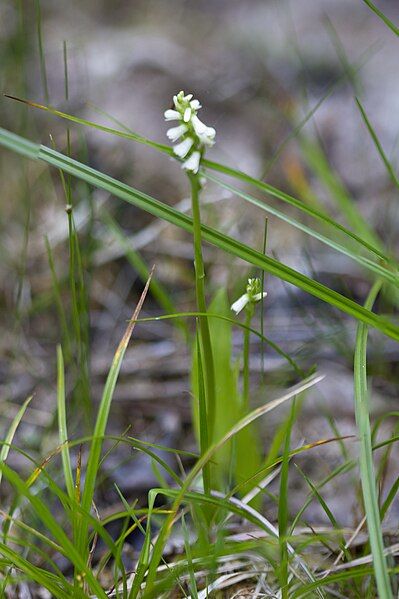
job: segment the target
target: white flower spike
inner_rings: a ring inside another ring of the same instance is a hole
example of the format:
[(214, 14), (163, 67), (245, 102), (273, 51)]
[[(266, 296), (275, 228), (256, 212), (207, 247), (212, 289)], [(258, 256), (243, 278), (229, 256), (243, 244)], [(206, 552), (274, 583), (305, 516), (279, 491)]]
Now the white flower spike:
[(167, 109), (164, 114), (166, 122), (174, 120), (181, 122), (178, 126), (170, 128), (167, 132), (167, 136), (173, 144), (179, 140), (179, 142), (173, 149), (175, 155), (184, 160), (182, 167), (186, 170), (195, 174), (199, 171), (202, 157), (206, 147), (211, 147), (215, 142), (216, 133), (215, 129), (204, 124), (197, 116), (197, 112), (201, 107), (201, 103), (190, 94), (185, 95), (181, 90), (177, 95), (173, 96), (173, 101), (174, 109)]
[(231, 308), (237, 316), (248, 304), (254, 304), (262, 300), (267, 296), (267, 292), (262, 292), (261, 287), (261, 282), (259, 278), (254, 278), (252, 279), (248, 279), (248, 283), (246, 288), (246, 292), (237, 300), (231, 305)]

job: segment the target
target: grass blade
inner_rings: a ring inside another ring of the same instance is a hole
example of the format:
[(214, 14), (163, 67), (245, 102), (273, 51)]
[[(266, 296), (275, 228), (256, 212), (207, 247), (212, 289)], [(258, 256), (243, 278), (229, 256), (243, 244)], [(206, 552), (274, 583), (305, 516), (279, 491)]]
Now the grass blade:
[(74, 590), (72, 586), (66, 590), (62, 589), (55, 578), (46, 571), (34, 565), (24, 558), (16, 551), (12, 549), (3, 543), (0, 543), (0, 554), (10, 560), (10, 564), (17, 568), (32, 580), (38, 583), (41, 587), (50, 591), (51, 595), (59, 599), (67, 599), (71, 597)]
[[(9, 428), (0, 452), (0, 462), (1, 464), (5, 462), (8, 456), (15, 433), (33, 396), (29, 396), (20, 408), (14, 418)], [(2, 472), (0, 469), (0, 484), (2, 479)]]
[[(101, 454), (102, 445), (114, 391), (118, 377), (124, 355), (146, 296), (151, 280), (153, 268), (151, 272), (133, 315), (132, 319), (129, 323), (115, 354), (107, 379), (104, 389), (93, 434), (93, 438), (88, 459), (84, 489), (81, 504), (84, 511), (89, 512), (92, 504)], [(83, 552), (88, 550), (86, 545), (88, 526), (87, 522), (83, 522), (79, 532), (78, 548)]]
[(296, 411), (295, 406), (295, 399), (291, 406), (287, 427), (282, 458), (278, 508), (278, 526), (280, 554), (280, 562), (279, 575), (282, 599), (288, 599), (289, 595), (289, 557), (287, 536), (289, 512), (288, 511), (288, 490), (289, 474), (291, 433), (295, 418)]
[(341, 253), (360, 264), (364, 267), (383, 277), (394, 285), (398, 285), (399, 280), (397, 275), (383, 266), (372, 261), (347, 248), (336, 241), (328, 237), (288, 215), (258, 199), (230, 185), (225, 183), (216, 177), (207, 174), (206, 177), (220, 186), (230, 191), (254, 205), (284, 221), (331, 248)]
[[(188, 475), (182, 487), (177, 494), (175, 499), (171, 507), (170, 512), (161, 529), (154, 547), (151, 562), (148, 569), (146, 595), (151, 596), (152, 588), (155, 583), (157, 568), (162, 558), (164, 544), (170, 532), (178, 510), (189, 488), (204, 466), (220, 448), (221, 448), (240, 431), (249, 425), (260, 417), (276, 408), (280, 405), (296, 396), (299, 393), (316, 384), (322, 380), (323, 376), (313, 376), (294, 387), (281, 397), (266, 404), (254, 410), (242, 419), (224, 435), (224, 437), (208, 449), (208, 450), (197, 462)], [(209, 495), (203, 497), (210, 500)]]
[(65, 556), (80, 570), (92, 592), (96, 592), (98, 599), (106, 599), (107, 597), (100, 584), (96, 579), (91, 569), (87, 567), (85, 559), (74, 544), (70, 541), (60, 524), (55, 519), (50, 510), (42, 500), (36, 495), (30, 492), (28, 483), (24, 482), (13, 470), (3, 463), (1, 467), (2, 472), (15, 489), (19, 495), (25, 497), (32, 506), (37, 517), (40, 519), (62, 548)]
[(306, 374), (299, 366), (292, 357), (288, 354), (277, 344), (257, 330), (236, 319), (224, 315), (207, 312), (208, 313), (192, 312), (179, 312), (175, 314), (167, 314), (159, 316), (149, 317), (139, 319), (138, 322), (144, 323), (145, 322), (151, 322), (161, 320), (202, 316), (206, 316), (209, 318), (216, 318), (228, 322), (232, 325), (240, 328), (256, 336), (264, 343), (270, 346), (274, 351), (288, 362), (299, 376), (306, 379)]
[(65, 386), (64, 363), (62, 349), (59, 344), (57, 347), (57, 402), (58, 422), (59, 440), (62, 447), (61, 453), (64, 477), (67, 491), (70, 498), (74, 498), (75, 494), (74, 484), (68, 442), (67, 425), (65, 399)]
[(377, 7), (371, 0), (363, 0), (368, 7), (380, 18), (395, 35), (399, 36), (399, 28), (380, 10)]
[[(354, 366), (355, 400), (355, 412), (360, 441), (360, 474), (371, 549), (373, 557), (373, 563), (378, 592), (380, 599), (389, 599), (393, 598), (387, 567), (386, 559), (384, 555), (384, 548), (379, 511), (377, 492), (373, 463), (371, 433), (368, 402), (367, 375), (367, 343), (368, 331), (367, 326), (361, 323), (358, 326), (355, 351)], [(382, 285), (376, 281), (370, 292), (365, 304), (367, 308), (371, 309)]]
[[(102, 219), (123, 249), (125, 257), (132, 266), (138, 273), (142, 281), (145, 282), (149, 275), (149, 269), (141, 255), (131, 244), (121, 228), (109, 213), (104, 213)], [(154, 279), (151, 283), (150, 290), (158, 304), (168, 313), (172, 314), (176, 312), (175, 305), (164, 286), (158, 281)], [(179, 319), (175, 324), (184, 334), (187, 340), (189, 333), (188, 328), (183, 320)]]
[(300, 139), (301, 148), (310, 167), (313, 170), (330, 194), (349, 224), (359, 237), (365, 240), (369, 246), (373, 247), (381, 252), (381, 242), (367, 222), (353, 201), (340, 177), (332, 168), (322, 148), (318, 142), (302, 136)]
[(365, 110), (362, 104), (358, 98), (354, 98), (361, 114), (363, 120), (370, 134), (382, 161), (383, 162), (388, 174), (395, 186), (399, 188), (399, 180), (393, 168), (393, 167), (385, 153), (374, 129), (369, 120)]
[[(294, 207), (305, 214), (310, 216), (324, 225), (329, 226), (338, 232), (347, 236), (347, 237), (366, 249), (385, 262), (389, 262), (390, 258), (382, 252), (378, 244), (373, 244), (368, 237), (366, 240), (328, 216), (322, 211), (305, 204), (300, 200), (276, 188), (265, 182), (250, 176), (245, 173), (209, 160), (204, 160), (203, 163), (205, 167), (229, 176), (248, 184), (271, 196), (276, 198), (289, 205)], [(236, 188), (233, 192), (237, 193)]]
[[(230, 237), (214, 229), (203, 225), (202, 230), (203, 239), (223, 250), (299, 288), (364, 323), (374, 327), (395, 340), (399, 340), (399, 327), (384, 318), (373, 313), (362, 306), (316, 281)], [(40, 146), (38, 158), (79, 178), (96, 187), (104, 189), (116, 196), (138, 207), (191, 233), (192, 229), (192, 219), (167, 205), (129, 186), (45, 146)], [(0, 128), (0, 143), (9, 146), (10, 140), (9, 133)], [(18, 143), (10, 148), (18, 152), (20, 147)]]
[[(377, 242), (377, 246), (360, 237), (322, 212), (312, 207), (308, 206), (301, 201), (278, 189), (265, 182), (250, 176), (243, 172), (207, 159), (202, 160), (203, 166), (212, 170), (225, 174), (250, 185), (284, 202), (297, 208), (297, 209), (321, 222), (330, 226), (344, 234), (372, 252), (384, 261), (389, 262), (389, 258), (382, 253)], [(63, 119), (107, 133), (146, 145), (170, 156), (174, 156), (173, 151), (169, 146), (155, 142), (136, 133), (125, 127), (123, 131), (109, 127), (59, 111), (49, 106), (45, 106), (41, 104), (16, 97), (5, 93), (5, 97), (9, 98), (35, 108), (43, 110)]]

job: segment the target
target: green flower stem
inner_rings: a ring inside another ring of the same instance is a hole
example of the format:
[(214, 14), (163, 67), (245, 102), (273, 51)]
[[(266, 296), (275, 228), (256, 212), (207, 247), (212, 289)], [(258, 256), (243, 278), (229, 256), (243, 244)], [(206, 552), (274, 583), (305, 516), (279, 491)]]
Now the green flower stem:
[[(199, 312), (206, 314), (207, 310), (205, 296), (205, 273), (203, 261), (202, 250), (201, 220), (200, 216), (199, 195), (200, 186), (198, 175), (190, 174), (189, 177), (191, 185), (192, 213), (193, 220), (194, 254), (195, 278), (197, 307)], [(200, 316), (198, 320), (203, 357), (207, 412), (208, 440), (212, 444), (215, 420), (215, 374), (212, 347), (208, 319), (206, 316)]]
[(249, 330), (254, 311), (254, 307), (252, 303), (249, 303), (246, 307), (246, 313), (245, 326), (247, 327), (244, 331), (243, 358), (243, 391), (242, 414), (245, 415), (248, 413), (249, 407), (250, 385), (249, 378), (250, 369), (249, 365), (250, 357), (249, 359), (250, 337), (250, 330)]

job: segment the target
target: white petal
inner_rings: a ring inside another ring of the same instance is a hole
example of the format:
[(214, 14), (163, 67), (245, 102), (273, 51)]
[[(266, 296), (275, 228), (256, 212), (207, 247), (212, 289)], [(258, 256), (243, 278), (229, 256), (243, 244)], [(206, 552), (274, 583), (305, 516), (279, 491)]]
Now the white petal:
[(185, 110), (183, 119), (186, 123), (190, 121), (191, 115), (191, 108), (187, 107)]
[(183, 124), (176, 127), (174, 127), (168, 130), (166, 134), (169, 139), (173, 142), (177, 141), (186, 131), (187, 133), (187, 126)]
[(192, 123), (195, 131), (197, 135), (201, 135), (205, 133), (207, 126), (195, 115), (194, 115), (191, 120)]
[(169, 109), (165, 111), (164, 116), (166, 121), (173, 120), (180, 120), (181, 118), (181, 117), (180, 113), (174, 110), (170, 109)]
[(214, 139), (216, 134), (216, 130), (214, 128), (206, 126), (196, 115), (193, 115), (191, 121), (193, 125), (194, 129), (196, 133), (200, 139), (201, 143), (211, 146), (214, 144)]
[(193, 98), (193, 94), (189, 94), (183, 97), (184, 101), (189, 101)]
[(190, 102), (191, 109), (198, 110), (202, 107), (200, 103), (197, 99), (195, 99)]
[(252, 299), (252, 300), (256, 302), (260, 301), (266, 297), (267, 296), (267, 292), (263, 292), (261, 293), (255, 294)]
[(201, 143), (202, 143), (209, 146), (213, 146), (215, 142), (216, 129), (209, 127), (207, 127), (207, 131), (202, 135), (199, 136)]
[(186, 170), (194, 172), (192, 173), (197, 173), (199, 169), (200, 160), (201, 156), (200, 152), (196, 151), (183, 163), (182, 167)]
[(174, 153), (178, 156), (178, 157), (183, 158), (187, 155), (192, 146), (194, 142), (194, 140), (190, 138), (187, 138), (173, 148)]
[(231, 310), (233, 310), (237, 316), (241, 311), (247, 305), (250, 300), (248, 294), (243, 294), (242, 296), (231, 305)]

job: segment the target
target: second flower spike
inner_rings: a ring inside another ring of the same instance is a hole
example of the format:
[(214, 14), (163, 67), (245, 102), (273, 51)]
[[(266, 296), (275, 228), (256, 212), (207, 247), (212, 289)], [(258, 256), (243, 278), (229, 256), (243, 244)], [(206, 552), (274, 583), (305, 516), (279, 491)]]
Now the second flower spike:
[(237, 316), (248, 304), (253, 304), (258, 302), (265, 298), (268, 293), (261, 290), (261, 282), (259, 278), (250, 278), (246, 288), (246, 292), (231, 305), (231, 308)]

